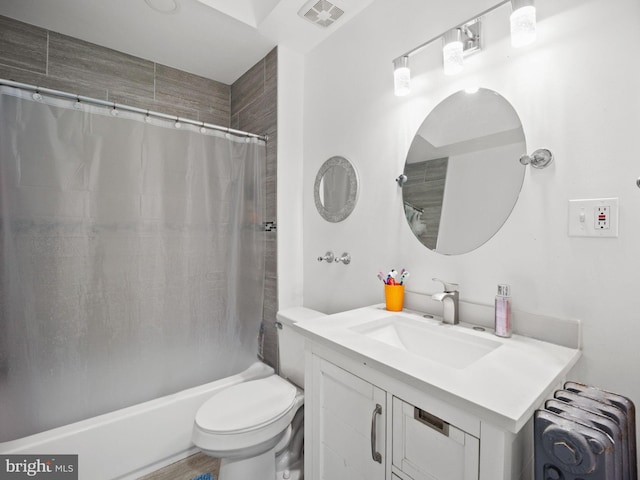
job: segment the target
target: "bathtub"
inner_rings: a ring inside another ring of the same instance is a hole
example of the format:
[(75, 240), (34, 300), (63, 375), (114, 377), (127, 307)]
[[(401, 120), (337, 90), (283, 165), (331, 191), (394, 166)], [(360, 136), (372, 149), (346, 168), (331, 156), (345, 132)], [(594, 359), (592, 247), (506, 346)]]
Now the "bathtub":
[(0, 454), (78, 454), (79, 480), (133, 480), (188, 456), (197, 451), (191, 441), (192, 428), (196, 412), (201, 405), (216, 392), (235, 384), (272, 375), (273, 369), (257, 361), (247, 369), (239, 374), (126, 408), (12, 441), (0, 443)]

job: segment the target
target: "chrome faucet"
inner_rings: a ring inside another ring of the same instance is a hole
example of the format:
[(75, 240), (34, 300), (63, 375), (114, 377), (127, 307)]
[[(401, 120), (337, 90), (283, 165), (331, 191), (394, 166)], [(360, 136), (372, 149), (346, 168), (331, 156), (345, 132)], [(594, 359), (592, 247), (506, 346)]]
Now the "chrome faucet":
[(459, 293), (457, 289), (458, 288), (458, 284), (446, 282), (437, 278), (433, 278), (433, 281), (441, 282), (444, 287), (444, 292), (433, 294), (432, 299), (442, 302), (443, 306), (443, 323), (455, 325), (459, 323), (458, 307)]

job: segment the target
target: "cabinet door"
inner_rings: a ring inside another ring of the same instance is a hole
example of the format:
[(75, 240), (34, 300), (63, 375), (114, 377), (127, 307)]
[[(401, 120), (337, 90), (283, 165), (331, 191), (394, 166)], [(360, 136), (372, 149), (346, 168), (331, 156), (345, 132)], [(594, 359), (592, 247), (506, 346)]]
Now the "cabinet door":
[(409, 475), (416, 480), (478, 480), (479, 470), (479, 439), (438, 418), (403, 401), (393, 397), (393, 465)]
[(308, 392), (313, 398), (311, 410), (311, 429), (306, 431), (312, 435), (312, 480), (383, 480), (385, 476), (386, 455), (384, 450), (386, 441), (386, 392), (352, 374), (320, 358), (314, 357), (312, 392)]

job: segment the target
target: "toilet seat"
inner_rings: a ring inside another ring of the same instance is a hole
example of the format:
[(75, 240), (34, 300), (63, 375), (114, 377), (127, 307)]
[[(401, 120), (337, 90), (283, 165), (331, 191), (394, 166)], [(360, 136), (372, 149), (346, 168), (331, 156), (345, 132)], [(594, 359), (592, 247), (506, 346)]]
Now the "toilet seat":
[(295, 386), (275, 374), (268, 377), (235, 385), (224, 390), (211, 398), (198, 410), (195, 421), (199, 428), (205, 432), (218, 435), (243, 433), (262, 428), (284, 416), (290, 411), (296, 402), (297, 390)]

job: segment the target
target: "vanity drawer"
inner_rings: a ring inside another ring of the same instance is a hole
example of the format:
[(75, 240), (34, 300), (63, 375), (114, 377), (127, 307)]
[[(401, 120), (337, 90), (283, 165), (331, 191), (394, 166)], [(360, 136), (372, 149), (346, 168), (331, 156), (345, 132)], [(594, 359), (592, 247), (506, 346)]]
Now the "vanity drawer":
[(393, 397), (393, 465), (416, 480), (479, 480), (479, 439), (442, 420), (395, 397)]

